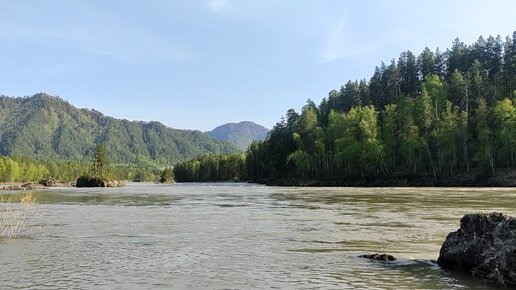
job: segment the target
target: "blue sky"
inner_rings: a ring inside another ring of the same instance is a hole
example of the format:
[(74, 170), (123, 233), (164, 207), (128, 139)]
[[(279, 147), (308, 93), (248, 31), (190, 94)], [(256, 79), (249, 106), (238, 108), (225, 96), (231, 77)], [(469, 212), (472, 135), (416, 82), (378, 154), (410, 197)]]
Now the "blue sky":
[(289, 108), (300, 109), (309, 97), (317, 103), (333, 88), (338, 88), (350, 79), (370, 78), (376, 65), (398, 58), (400, 52), (410, 50), (418, 54), (426, 47), (448, 49), (455, 36), (470, 44), (481, 35), (511, 35), (516, 28), (516, 1), (349, 1), (187, 0), (183, 1), (149, 0), (144, 1), (48, 0), (0, 0), (0, 94), (11, 96), (26, 96), (41, 92), (60, 96), (78, 107), (93, 108), (111, 116), (133, 120), (156, 120), (174, 128), (209, 130), (223, 123), (250, 120), (271, 128)]

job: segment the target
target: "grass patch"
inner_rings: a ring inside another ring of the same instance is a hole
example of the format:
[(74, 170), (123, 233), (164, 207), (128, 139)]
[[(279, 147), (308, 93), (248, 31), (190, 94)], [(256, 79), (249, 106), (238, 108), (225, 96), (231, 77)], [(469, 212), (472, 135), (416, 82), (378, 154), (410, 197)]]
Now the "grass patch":
[(4, 238), (13, 239), (27, 236), (29, 229), (32, 228), (35, 222), (40, 215), (41, 208), (31, 192), (16, 196), (12, 196), (6, 197), (2, 195), (0, 197), (0, 238)]

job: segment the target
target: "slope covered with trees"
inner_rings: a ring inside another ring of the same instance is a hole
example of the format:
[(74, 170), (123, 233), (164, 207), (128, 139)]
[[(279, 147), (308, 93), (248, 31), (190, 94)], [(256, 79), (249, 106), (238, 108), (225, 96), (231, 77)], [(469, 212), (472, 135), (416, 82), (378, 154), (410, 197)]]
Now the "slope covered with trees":
[(247, 151), (245, 174), (250, 181), (272, 183), (296, 184), (313, 181), (320, 181), (324, 184), (382, 184), (385, 180), (414, 179), (448, 180), (470, 178), (466, 184), (476, 184), (475, 178), (496, 175), (514, 175), (516, 163), (516, 32), (503, 41), (501, 37), (480, 38), (470, 46), (456, 39), (451, 48), (443, 52), (426, 48), (418, 55), (408, 51), (402, 52), (398, 60), (393, 59), (389, 64), (381, 63), (370, 79), (349, 81), (338, 90), (333, 90), (317, 105), (309, 100), (300, 113), (292, 109), (274, 127), (263, 142), (254, 142)]
[(327, 180), (340, 181), (413, 175), (437, 177), (452, 176), (461, 173), (479, 172), (484, 175), (493, 174), (498, 170), (512, 171), (516, 163), (516, 31), (512, 37), (507, 37), (504, 42), (500, 37), (479, 38), (473, 45), (466, 45), (457, 38), (447, 52), (433, 51), (427, 48), (417, 56), (409, 51), (403, 52), (398, 59), (376, 67), (370, 80), (349, 81), (338, 90), (332, 90), (319, 106), (309, 100), (300, 113), (290, 110), (283, 121), (276, 124), (265, 141), (254, 143), (248, 153), (248, 174), (253, 181), (281, 178), (307, 180)]
[(151, 163), (165, 165), (169, 165), (198, 156), (213, 153), (231, 153), (239, 151), (236, 147), (226, 142), (214, 139), (199, 131), (171, 129), (158, 122), (137, 122), (112, 118), (94, 110), (78, 109), (68, 103), (62, 99), (44, 94), (37, 94), (31, 97), (20, 98), (0, 97), (0, 155), (11, 156), (23, 156), (39, 160), (90, 160), (95, 152), (95, 144), (105, 144), (111, 162), (118, 163), (144, 164)]
[(261, 141), (265, 139), (269, 130), (266, 128), (253, 122), (247, 121), (237, 123), (228, 123), (217, 127), (211, 131), (207, 132), (207, 134), (216, 139), (220, 140), (224, 140), (228, 141), (236, 146), (244, 152), (253, 141)]

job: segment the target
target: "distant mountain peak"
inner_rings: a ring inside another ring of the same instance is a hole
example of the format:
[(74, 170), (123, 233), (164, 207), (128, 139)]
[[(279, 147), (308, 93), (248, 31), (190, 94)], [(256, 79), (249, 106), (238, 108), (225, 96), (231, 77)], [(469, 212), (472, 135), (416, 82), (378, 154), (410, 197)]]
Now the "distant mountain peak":
[(243, 121), (236, 123), (228, 123), (221, 125), (210, 131), (206, 133), (216, 139), (228, 141), (232, 143), (242, 150), (246, 150), (249, 145), (255, 140), (264, 140), (269, 130), (263, 126), (262, 126), (251, 121)]

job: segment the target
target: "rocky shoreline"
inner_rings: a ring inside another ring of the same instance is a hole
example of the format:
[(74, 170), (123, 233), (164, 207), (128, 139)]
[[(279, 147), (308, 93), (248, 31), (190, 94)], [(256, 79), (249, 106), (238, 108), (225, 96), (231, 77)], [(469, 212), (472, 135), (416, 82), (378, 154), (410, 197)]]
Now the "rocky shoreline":
[(38, 182), (13, 183), (0, 184), (0, 190), (20, 191), (21, 190), (35, 190), (46, 189), (52, 187), (71, 187), (75, 186), (75, 182), (61, 182), (55, 179), (45, 179)]
[(54, 187), (120, 187), (125, 186), (124, 182), (116, 180), (103, 180), (95, 178), (83, 178), (76, 181), (68, 182), (62, 182), (52, 178), (48, 179), (44, 179), (39, 182), (12, 183), (0, 184), (0, 190), (11, 191), (16, 191), (39, 190), (46, 189)]
[(32, 190), (43, 189), (47, 188), (47, 187), (38, 183), (28, 182), (30, 183), (16, 184), (8, 184), (0, 185), (0, 190), (18, 191), (21, 190)]

